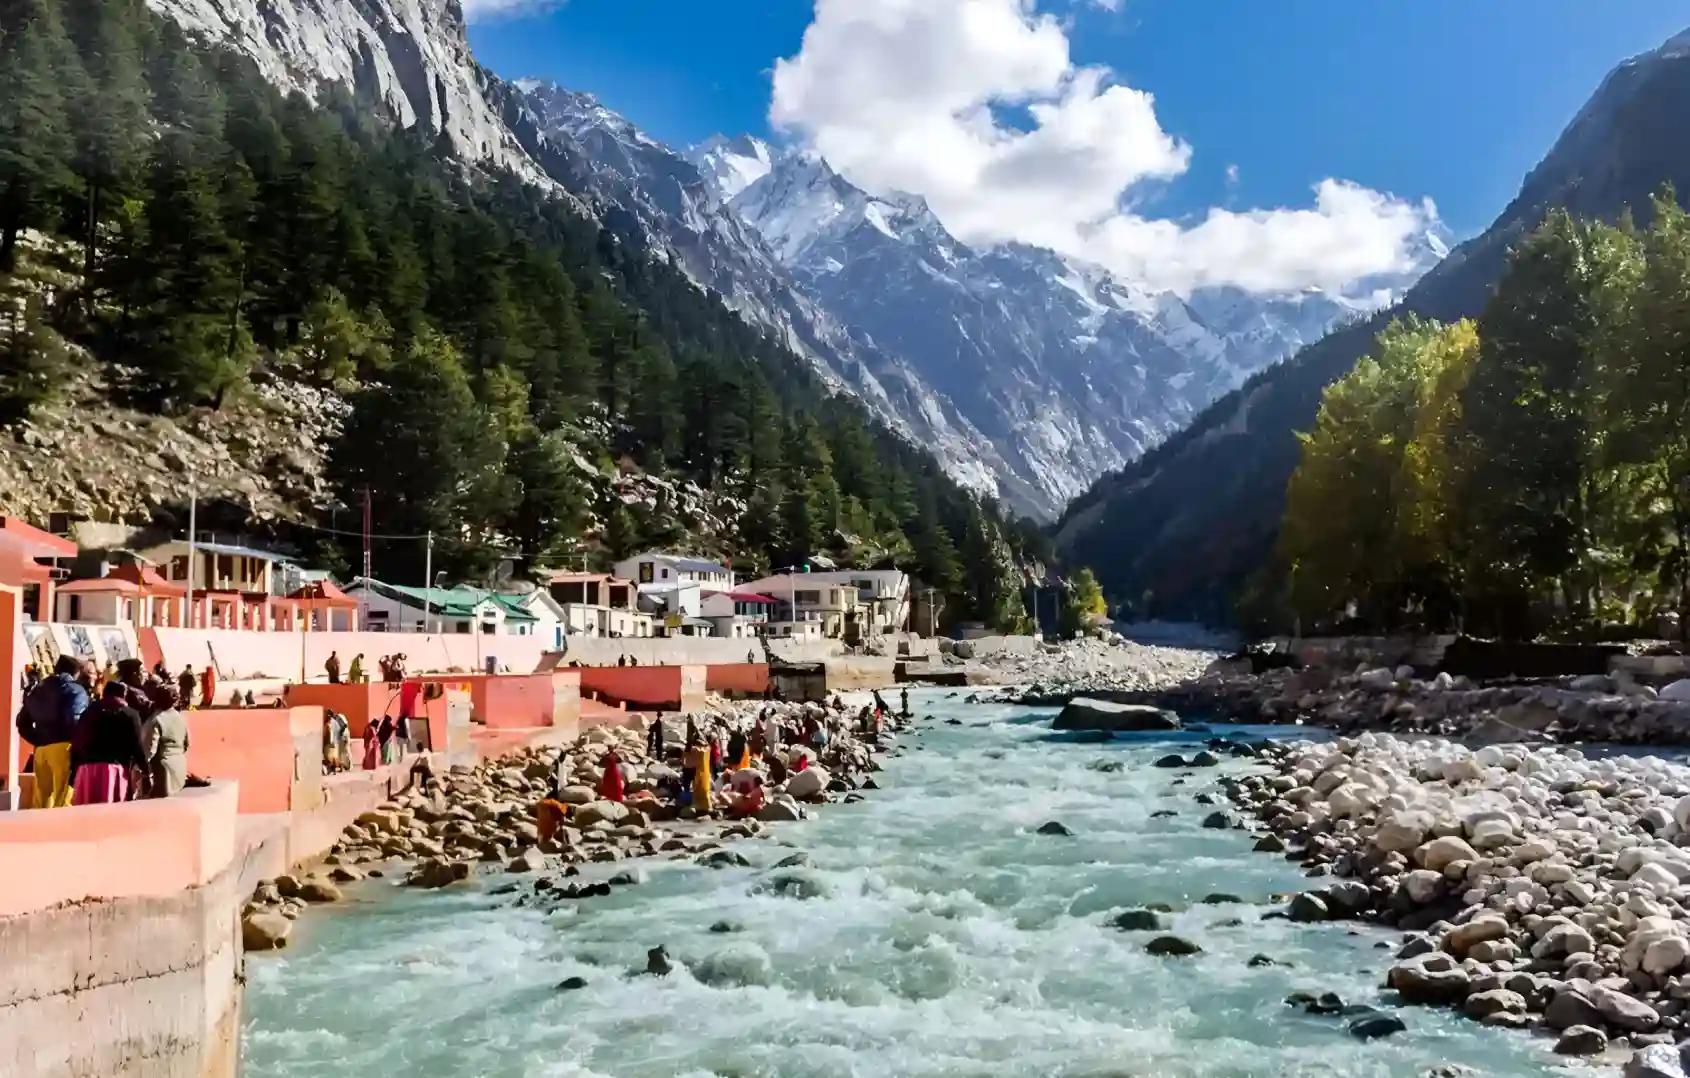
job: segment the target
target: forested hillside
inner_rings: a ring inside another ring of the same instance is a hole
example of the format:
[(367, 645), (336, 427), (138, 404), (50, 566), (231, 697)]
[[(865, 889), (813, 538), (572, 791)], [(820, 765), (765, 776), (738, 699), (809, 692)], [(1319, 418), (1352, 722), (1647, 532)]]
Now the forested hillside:
[[(1014, 561), (1032, 530), (1009, 526), (942, 475), (930, 455), (885, 433), (850, 399), (831, 396), (807, 367), (670, 268), (613, 239), (567, 202), (511, 178), (471, 171), (430, 140), (394, 128), (372, 104), (341, 91), (320, 102), (280, 95), (240, 56), (192, 43), (136, 0), (17, 0), (0, 11), (0, 406), (13, 424), (52, 400), (77, 365), (92, 363), (118, 371), (123, 403), (185, 418), (234, 406), (258, 386), (327, 388), (351, 406), (326, 455), (331, 498), (301, 510), (311, 524), (354, 520), (368, 490), (376, 533), (437, 536), (436, 565), (473, 578), (507, 555), (535, 567), (569, 553), (618, 554), (649, 543), (686, 542), (669, 507), (619, 499), (601, 477), (636, 470), (709, 489), (734, 517), (711, 545), (740, 565), (784, 565), (817, 554), (897, 562), (948, 595), (947, 614), (1011, 626), (1022, 618)], [(421, 543), (378, 544), (377, 571), (410, 578), (420, 570)], [(357, 540), (339, 536), (340, 556), (351, 565)]]
[(1231, 622), (1247, 582), (1272, 557), (1285, 504), (1286, 485), (1300, 457), (1296, 432), (1312, 427), (1324, 387), (1351, 370), (1392, 317), (1415, 316), (1449, 322), (1479, 314), (1512, 249), (1557, 207), (1583, 217), (1614, 221), (1628, 209), (1646, 224), (1651, 194), (1667, 181), (1690, 191), (1690, 155), (1680, 129), (1690, 110), (1690, 34), (1681, 34), (1658, 49), (1627, 61), (1611, 72), (1489, 229), (1461, 245), (1422, 279), (1392, 311), (1338, 331), (1261, 374), (1205, 410), (1186, 430), (1113, 475), (1107, 476), (1069, 506), (1054, 535), (1063, 557), (1095, 565), (1110, 596), (1147, 615)]
[(1690, 218), (1668, 188), (1653, 201), (1649, 229), (1579, 220), (1558, 211), (1520, 245), (1479, 319), (1447, 325), (1411, 320), (1392, 325), (1353, 371), (1328, 388), (1290, 486), (1275, 564), (1259, 579), (1251, 607), (1264, 622), (1285, 624), (1293, 613), (1312, 626), (1345, 622), (1377, 628), (1462, 628), (1514, 637), (1548, 633), (1578, 637), (1690, 628)]

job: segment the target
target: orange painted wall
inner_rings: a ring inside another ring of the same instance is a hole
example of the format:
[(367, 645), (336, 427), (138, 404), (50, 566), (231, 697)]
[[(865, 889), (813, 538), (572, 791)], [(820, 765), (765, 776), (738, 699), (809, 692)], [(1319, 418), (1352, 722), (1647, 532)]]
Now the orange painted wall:
[(240, 782), (239, 812), (243, 814), (315, 810), (322, 802), (322, 743), (324, 716), (321, 706), (279, 708), (194, 710), (187, 713), (189, 732), (188, 766), (191, 773), (216, 780), (231, 779)]
[(711, 664), (706, 667), (706, 688), (710, 691), (726, 694), (759, 697), (763, 695), (769, 683), (768, 665), (764, 663), (742, 663), (738, 664)]
[(637, 667), (588, 667), (580, 669), (582, 692), (604, 703), (648, 710), (677, 710), (681, 704), (680, 667), (641, 666)]
[(207, 788), (186, 790), (173, 798), (0, 814), (0, 916), (21, 914), (69, 901), (149, 895), (166, 895), (211, 881), (230, 864), (235, 852), (238, 784), (218, 782)]

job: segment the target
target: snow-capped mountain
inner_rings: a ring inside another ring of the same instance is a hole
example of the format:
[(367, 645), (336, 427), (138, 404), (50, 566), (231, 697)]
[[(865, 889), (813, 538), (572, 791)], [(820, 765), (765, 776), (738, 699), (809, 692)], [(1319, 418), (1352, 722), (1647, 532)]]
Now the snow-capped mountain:
[(755, 228), (728, 207), (722, 192), (756, 176), (756, 146), (744, 142), (744, 158), (724, 152), (734, 144), (721, 143), (723, 162), (707, 177), (692, 160), (653, 139), (591, 96), (547, 83), (525, 80), (515, 83), (505, 109), (506, 120), (563, 186), (585, 198), (609, 228), (668, 258), (752, 322), (767, 327), (787, 345), (814, 363), (835, 385), (860, 397), (893, 428), (934, 453), (956, 480), (983, 493), (1021, 501), (1035, 493), (1015, 490), (1013, 470), (986, 435), (903, 359), (846, 327), (800, 286)]
[(505, 81), (479, 66), (468, 48), (460, 0), (146, 0), (189, 30), (249, 55), (274, 83), (312, 95), (339, 83), (398, 123), (433, 132), (465, 162), (505, 170), (571, 198), (621, 238), (671, 263), (817, 367), (838, 389), (856, 394), (893, 429), (932, 452), (955, 478), (1022, 511), (1050, 517), (1094, 479), (1141, 453), (1218, 395), (1351, 313), (1351, 305), (1320, 294), (1264, 299), (1239, 293), (1179, 297), (1145, 294), (1099, 269), (1026, 247), (971, 249), (952, 237), (918, 197), (871, 197), (809, 154), (775, 150), (753, 138), (716, 138), (686, 154), (663, 145), (591, 97), (549, 84)]
[[(776, 152), (755, 139), (711, 139), (691, 155), (705, 178), (718, 178), (716, 194), (759, 232), (808, 293), (848, 326), (901, 357), (991, 439), (1022, 485), (1035, 491), (1024, 506), (1047, 514), (1181, 426), (1196, 412), (1258, 370), (1324, 334), (1333, 324), (1386, 302), (1413, 280), (1379, 282), (1365, 303), (1313, 292), (1287, 296), (1257, 296), (1234, 289), (1211, 289), (1184, 300), (1170, 293), (1151, 294), (1095, 266), (1020, 244), (975, 249), (955, 239), (918, 196), (875, 197), (853, 185), (812, 152)], [(1424, 268), (1435, 259), (1437, 247), (1429, 240)]]

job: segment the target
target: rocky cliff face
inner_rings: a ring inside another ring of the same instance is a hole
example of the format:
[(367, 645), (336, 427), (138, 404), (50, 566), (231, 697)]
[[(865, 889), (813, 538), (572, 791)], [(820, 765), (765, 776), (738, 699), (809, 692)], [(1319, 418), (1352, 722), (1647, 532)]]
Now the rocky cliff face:
[(703, 287), (718, 293), (726, 304), (812, 362), (832, 384), (859, 397), (893, 429), (932, 451), (952, 476), (969, 487), (990, 494), (1004, 494), (1000, 480), (1012, 471), (993, 445), (954, 404), (899, 355), (847, 327), (798, 284), (751, 225), (729, 209), (714, 183), (683, 155), (653, 139), (590, 96), (547, 83), (524, 81), (512, 84), (502, 100), (507, 123), (553, 177), (585, 200), (610, 230), (672, 261)]
[(1068, 556), (1095, 565), (1106, 589), (1117, 598), (1136, 601), (1149, 594), (1151, 614), (1226, 621), (1239, 588), (1268, 554), (1277, 535), (1286, 485), (1299, 459), (1295, 432), (1312, 426), (1323, 388), (1350, 370), (1391, 315), (1411, 313), (1444, 321), (1479, 314), (1512, 246), (1557, 206), (1579, 215), (1613, 219), (1628, 207), (1643, 220), (1650, 195), (1670, 180), (1683, 197), (1690, 188), (1690, 150), (1680, 133), (1690, 109), (1690, 36), (1688, 31), (1651, 52), (1625, 62), (1611, 72), (1488, 230), (1459, 246), (1414, 286), (1400, 304), (1378, 316), (1334, 332), (1215, 403), (1165, 446), (1103, 479), (1070, 506), (1057, 528), (1057, 546)]
[(403, 127), (417, 126), (445, 136), (460, 157), (510, 169), (537, 183), (546, 177), (516, 141), (486, 97), (489, 75), (477, 66), (466, 39), (463, 12), (459, 0), (148, 0), (149, 6), (193, 33), (230, 45), (251, 58), (274, 84), (314, 96), (327, 85), (340, 84), (367, 101), (377, 102)]

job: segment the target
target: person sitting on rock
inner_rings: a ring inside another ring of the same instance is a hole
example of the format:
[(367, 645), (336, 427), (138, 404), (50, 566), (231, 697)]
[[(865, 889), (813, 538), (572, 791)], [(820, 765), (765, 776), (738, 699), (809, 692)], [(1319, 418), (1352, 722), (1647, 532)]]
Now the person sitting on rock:
[(754, 816), (764, 808), (766, 803), (763, 776), (755, 770), (748, 767), (735, 771), (729, 788), (732, 799), (729, 814), (736, 819)]

